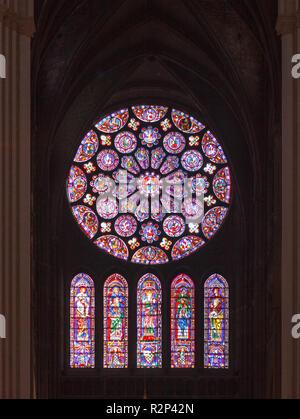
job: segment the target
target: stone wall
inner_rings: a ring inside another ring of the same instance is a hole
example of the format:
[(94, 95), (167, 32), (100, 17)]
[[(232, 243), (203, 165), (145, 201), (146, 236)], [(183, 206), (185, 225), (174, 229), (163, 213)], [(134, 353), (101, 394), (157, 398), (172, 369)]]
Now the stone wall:
[(6, 339), (0, 340), (0, 398), (26, 398), (31, 396), (30, 339), (30, 177), (30, 142), (30, 39), (34, 31), (33, 14), (33, 0), (0, 0), (0, 54), (5, 55), (6, 65), (6, 78), (0, 79), (0, 186), (0, 233), (1, 241), (0, 264), (0, 313), (6, 317)]

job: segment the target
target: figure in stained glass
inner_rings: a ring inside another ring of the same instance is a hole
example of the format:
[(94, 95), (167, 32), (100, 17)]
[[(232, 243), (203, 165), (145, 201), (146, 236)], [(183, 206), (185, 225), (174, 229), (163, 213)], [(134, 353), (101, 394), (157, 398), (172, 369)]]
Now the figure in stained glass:
[(94, 319), (95, 300), (94, 297), (94, 285), (92, 280), (87, 274), (78, 274), (73, 280), (71, 285), (70, 308), (70, 356), (71, 354), (70, 364), (71, 368), (94, 368), (95, 364), (95, 357), (94, 348), (95, 344), (94, 339), (95, 332)]
[(220, 275), (214, 274), (206, 281), (204, 289), (205, 296), (204, 303), (205, 310), (204, 314), (205, 324), (204, 343), (205, 361), (204, 359), (205, 368), (222, 369), (227, 369), (229, 366), (229, 289), (226, 280)]
[(138, 312), (137, 355), (137, 364), (139, 368), (158, 368), (162, 366), (161, 339), (161, 288), (159, 280), (153, 274), (147, 274), (139, 281), (138, 288)]
[(127, 368), (128, 364), (128, 286), (126, 281), (120, 274), (112, 274), (107, 280), (104, 287), (104, 368)]
[(193, 368), (195, 363), (195, 318), (194, 295), (194, 285), (191, 279), (186, 275), (183, 274), (176, 277), (171, 286), (171, 368)]

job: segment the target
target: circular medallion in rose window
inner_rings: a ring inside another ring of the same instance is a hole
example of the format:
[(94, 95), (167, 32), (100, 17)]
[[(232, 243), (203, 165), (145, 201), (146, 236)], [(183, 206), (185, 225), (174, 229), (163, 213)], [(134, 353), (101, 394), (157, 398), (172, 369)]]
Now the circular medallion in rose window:
[(197, 251), (211, 239), (221, 227), (228, 212), (231, 200), (231, 174), (227, 159), (221, 145), (211, 130), (196, 118), (182, 111), (164, 106), (142, 105), (121, 109), (99, 120), (83, 138), (69, 172), (67, 184), (67, 194), (74, 218), (87, 237), (100, 249), (117, 258), (135, 263), (149, 265), (163, 264), (181, 259)]

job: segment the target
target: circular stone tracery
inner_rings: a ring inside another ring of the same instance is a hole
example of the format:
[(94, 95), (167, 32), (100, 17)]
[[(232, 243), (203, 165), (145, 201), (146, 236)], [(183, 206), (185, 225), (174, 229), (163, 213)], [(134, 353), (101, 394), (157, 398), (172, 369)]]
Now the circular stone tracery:
[(228, 212), (231, 199), (231, 176), (226, 157), (220, 144), (211, 131), (202, 123), (195, 118), (181, 111), (163, 106), (142, 105), (119, 110), (97, 122), (85, 136), (77, 152), (70, 170), (67, 185), (67, 195), (75, 218), (84, 233), (101, 249), (118, 258), (141, 264), (160, 264), (181, 259), (196, 251), (210, 240), (220, 228)]

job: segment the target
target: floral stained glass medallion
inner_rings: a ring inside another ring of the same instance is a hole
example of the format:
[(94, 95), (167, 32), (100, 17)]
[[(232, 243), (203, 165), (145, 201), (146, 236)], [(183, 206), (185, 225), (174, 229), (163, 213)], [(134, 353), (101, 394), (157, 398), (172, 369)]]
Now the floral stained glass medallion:
[(121, 153), (125, 154), (129, 154), (133, 152), (136, 148), (137, 144), (137, 141), (135, 137), (131, 132), (126, 132), (126, 131), (117, 135), (115, 139), (115, 148)]
[(87, 236), (91, 239), (95, 236), (98, 230), (98, 219), (95, 213), (90, 209), (85, 206), (76, 206), (72, 208), (74, 216), (76, 217), (77, 221)]
[(115, 112), (112, 114), (107, 116), (96, 124), (96, 127), (100, 132), (105, 133), (115, 133), (119, 131), (125, 126), (128, 121), (129, 114), (127, 109), (122, 109), (122, 110)]
[(139, 264), (148, 265), (157, 265), (179, 260), (197, 251), (211, 239), (222, 226), (229, 211), (232, 192), (232, 179), (229, 164), (220, 142), (206, 125), (195, 117), (172, 107), (145, 104), (124, 108), (103, 117), (84, 135), (68, 174), (67, 185), (67, 196), (75, 220), (85, 235), (100, 249), (117, 258)]
[(75, 166), (73, 166), (70, 171), (70, 173), (68, 181), (68, 194), (69, 200), (72, 204), (73, 203), (80, 200), (84, 196), (86, 191), (87, 191), (87, 180), (85, 175), (83, 171), (79, 168)]
[(97, 134), (93, 131), (90, 131), (85, 137), (82, 142), (75, 157), (74, 161), (78, 163), (86, 162), (90, 160), (95, 154), (97, 151), (99, 146)]

